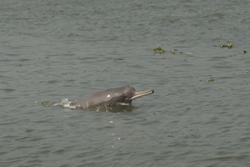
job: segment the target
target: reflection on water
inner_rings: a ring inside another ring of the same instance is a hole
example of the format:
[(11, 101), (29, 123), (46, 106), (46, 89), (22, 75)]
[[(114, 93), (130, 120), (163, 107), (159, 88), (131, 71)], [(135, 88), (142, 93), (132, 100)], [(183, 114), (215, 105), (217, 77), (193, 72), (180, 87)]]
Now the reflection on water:
[(61, 102), (43, 101), (42, 100), (41, 105), (45, 107), (61, 107), (65, 109), (70, 109), (70, 111), (82, 111), (80, 112), (88, 111), (105, 112), (132, 112), (135, 107), (131, 105), (123, 105), (119, 104), (110, 106), (108, 105), (102, 104), (104, 105), (93, 106), (86, 109), (81, 108), (78, 104), (73, 102), (66, 98), (65, 98), (60, 101)]

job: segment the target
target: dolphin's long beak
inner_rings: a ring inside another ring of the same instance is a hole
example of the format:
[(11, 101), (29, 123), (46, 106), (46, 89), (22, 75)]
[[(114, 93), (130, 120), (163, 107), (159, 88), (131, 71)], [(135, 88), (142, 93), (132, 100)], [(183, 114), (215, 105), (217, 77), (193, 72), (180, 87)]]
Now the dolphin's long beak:
[(153, 89), (149, 89), (151, 90), (139, 91), (135, 92), (135, 95), (134, 96), (129, 99), (132, 100), (145, 96), (149, 95), (154, 93), (154, 90)]

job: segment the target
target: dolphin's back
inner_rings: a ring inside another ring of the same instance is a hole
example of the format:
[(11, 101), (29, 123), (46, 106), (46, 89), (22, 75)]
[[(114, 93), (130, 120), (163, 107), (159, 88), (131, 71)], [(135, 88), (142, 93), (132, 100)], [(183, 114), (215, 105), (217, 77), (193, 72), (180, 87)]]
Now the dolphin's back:
[(126, 87), (121, 87), (108, 89), (104, 91), (100, 91), (95, 93), (92, 95), (88, 97), (83, 100), (77, 101), (76, 103), (82, 108), (87, 108), (100, 105), (113, 105), (120, 102), (122, 103), (126, 97), (123, 93), (124, 91), (127, 87), (125, 86)]

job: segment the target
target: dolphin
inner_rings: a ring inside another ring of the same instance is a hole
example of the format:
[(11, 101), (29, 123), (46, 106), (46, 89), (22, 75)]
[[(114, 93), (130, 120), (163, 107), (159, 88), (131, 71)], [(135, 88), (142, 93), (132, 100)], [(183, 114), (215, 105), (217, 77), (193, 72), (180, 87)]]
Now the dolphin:
[(131, 106), (133, 100), (149, 95), (154, 93), (154, 89), (150, 89), (141, 91), (136, 91), (136, 89), (129, 85), (128, 85), (120, 87), (107, 89), (107, 90), (97, 92), (91, 95), (86, 98), (81, 100), (72, 101), (67, 101), (63, 103), (57, 103), (53, 105), (58, 106), (62, 106), (66, 108), (76, 109), (80, 109), (84, 110), (86, 109), (95, 108), (98, 110), (103, 107), (107, 110), (115, 106)]

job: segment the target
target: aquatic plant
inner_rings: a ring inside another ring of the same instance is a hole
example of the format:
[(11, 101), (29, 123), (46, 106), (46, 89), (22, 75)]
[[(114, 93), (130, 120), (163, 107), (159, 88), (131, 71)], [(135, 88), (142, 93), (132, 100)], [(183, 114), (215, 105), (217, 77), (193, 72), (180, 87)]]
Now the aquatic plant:
[(233, 45), (232, 41), (226, 41), (228, 42), (224, 42), (218, 46), (221, 48), (226, 48), (230, 49), (234, 47), (234, 43)]
[(210, 78), (207, 80), (209, 84), (210, 83), (215, 82), (215, 78), (211, 78), (213, 77)]
[(155, 54), (164, 54), (166, 52), (165, 49), (164, 49), (160, 47), (156, 47), (158, 48), (154, 48), (153, 50)]

